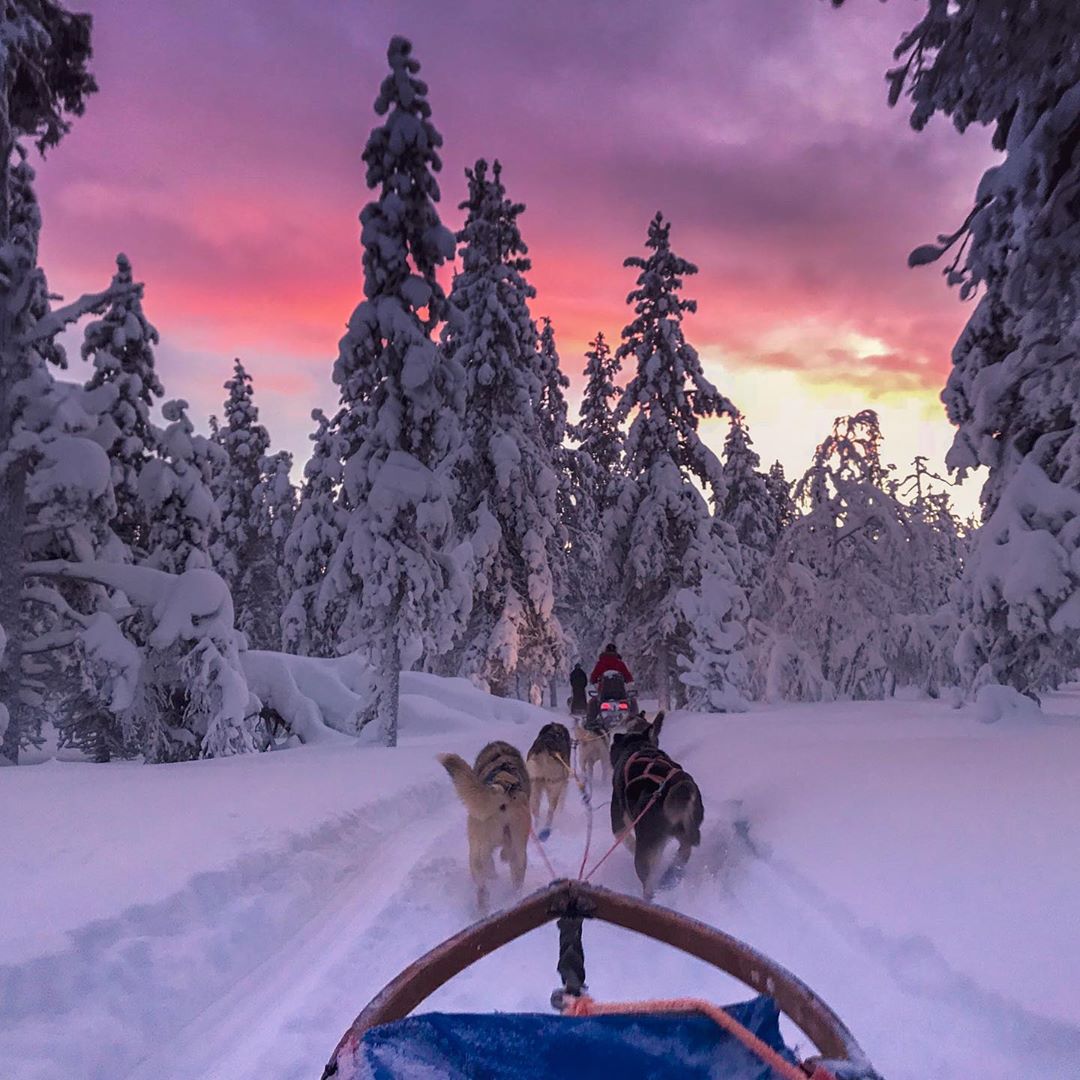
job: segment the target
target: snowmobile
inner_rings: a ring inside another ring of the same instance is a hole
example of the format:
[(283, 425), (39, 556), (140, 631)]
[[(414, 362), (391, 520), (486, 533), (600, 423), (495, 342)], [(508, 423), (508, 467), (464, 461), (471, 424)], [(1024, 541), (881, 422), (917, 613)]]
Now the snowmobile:
[[(708, 925), (668, 909), (580, 881), (558, 880), (512, 907), (469, 926), (412, 963), (377, 994), (346, 1031), (325, 1068), (322, 1080), (398, 1080), (418, 1076), (437, 1076), (451, 1080), (482, 1077), (540, 1080), (578, 1076), (619, 1076), (621, 1080), (667, 1080), (882, 1080), (844, 1023), (806, 984), (752, 947)], [(582, 928), (585, 919), (600, 919), (675, 947), (726, 972), (758, 992), (752, 1000), (723, 1008), (691, 999), (613, 1004), (595, 1003), (587, 994)], [(557, 970), (564, 984), (550, 996), (558, 1017), (538, 1013), (410, 1014), (425, 998), (471, 964), (526, 933), (551, 921), (557, 921), (559, 940)], [(801, 1062), (786, 1044), (778, 1027), (781, 1011), (815, 1044), (819, 1054)]]
[(627, 683), (617, 671), (608, 671), (601, 676), (598, 686), (590, 687), (586, 727), (611, 732), (637, 713), (638, 707), (633, 683)]

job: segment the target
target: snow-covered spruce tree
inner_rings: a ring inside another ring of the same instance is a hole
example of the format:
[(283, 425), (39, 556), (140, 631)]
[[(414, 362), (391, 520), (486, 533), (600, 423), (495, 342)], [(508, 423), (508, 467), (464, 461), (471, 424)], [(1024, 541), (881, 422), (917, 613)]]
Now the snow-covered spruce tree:
[(620, 400), (615, 416), (618, 424), (633, 415), (624, 449), (628, 479), (612, 514), (614, 564), (622, 568), (617, 610), (624, 622), (623, 651), (646, 678), (652, 678), (662, 707), (671, 707), (676, 672), (691, 708), (720, 711), (744, 707), (745, 664), (740, 649), (747, 606), (729, 557), (738, 550), (733, 531), (714, 530), (712, 517), (695, 480), (718, 501), (724, 496), (721, 464), (696, 431), (702, 416), (736, 413), (734, 406), (706, 379), (697, 353), (683, 338), (683, 314), (697, 310), (695, 302), (681, 298), (682, 279), (697, 269), (671, 251), (668, 225), (658, 213), (649, 225), (647, 258), (629, 257), (624, 264), (640, 270), (636, 289), (627, 297), (636, 316), (623, 331), (617, 357), (634, 361), (635, 371)]
[(760, 581), (762, 569), (774, 551), (779, 533), (780, 512), (769, 489), (768, 478), (759, 471), (760, 459), (754, 448), (744, 419), (740, 413), (732, 418), (730, 429), (725, 441), (723, 470), (725, 490), (723, 503), (717, 508), (717, 516), (732, 527), (739, 541), (741, 556), (739, 566), (740, 585), (748, 592)]
[(619, 574), (605, 542), (605, 520), (608, 510), (617, 501), (619, 486), (623, 479), (623, 434), (613, 414), (620, 391), (614, 382), (621, 368), (619, 359), (611, 352), (602, 332), (598, 332), (586, 353), (585, 386), (578, 422), (568, 430), (578, 445), (574, 460), (576, 500), (572, 515), (565, 519), (569, 533), (567, 555), (570, 622), (581, 658), (587, 664), (615, 633), (617, 625), (609, 619), (611, 599)]
[(272, 535), (272, 523), (268, 515), (268, 507), (262, 495), (270, 438), (266, 428), (259, 422), (251, 377), (238, 358), (234, 363), (234, 374), (224, 385), (229, 394), (223, 406), (224, 423), (218, 427), (217, 440), (225, 455), (225, 467), (214, 475), (213, 482), (221, 528), (211, 545), (213, 564), (226, 580), (233, 598), (238, 628), (246, 635), (251, 648), (276, 648), (280, 642), (279, 621), (284, 602), (278, 576), (279, 562)]
[(993, 145), (1006, 154), (1004, 162), (988, 170), (977, 188), (974, 208), (958, 230), (912, 252), (911, 265), (925, 264), (955, 250), (944, 272), (965, 298), (981, 288), (983, 295), (953, 350), (953, 369), (942, 398), (957, 431), (946, 463), (962, 477), (978, 465), (990, 470), (981, 495), (983, 521), (967, 557), (960, 601), (964, 626), (957, 657), (968, 688), (995, 681), (1032, 693), (1055, 684), (1080, 663), (1080, 372), (1078, 322), (1080, 279), (1076, 272), (1077, 233), (1080, 228), (1080, 156), (1076, 152), (1080, 115), (1080, 6), (1069, 0), (1002, 0), (998, 3), (932, 0), (920, 22), (901, 40), (895, 55), (901, 62), (889, 75), (891, 104), (906, 92), (912, 102), (911, 125), (920, 130), (935, 113), (945, 113), (962, 132), (972, 123), (993, 125)]
[[(88, 295), (52, 312), (44, 276), (36, 262), (40, 216), (33, 192), (33, 172), (18, 141), (25, 138), (43, 151), (57, 144), (96, 87), (86, 67), (90, 53), (88, 16), (73, 15), (49, 0), (23, 0), (5, 5), (0, 14), (0, 623), (5, 643), (0, 671), (0, 759), (15, 762), (29, 732), (25, 726), (24, 659), (41, 652), (48, 642), (31, 640), (40, 620), (23, 618), (28, 599), (23, 563), (28, 526), (27, 476), (40, 450), (41, 426), (23, 423), (27, 403), (44, 404), (53, 381), (47, 365), (64, 361), (55, 337), (64, 327), (91, 312), (101, 312), (120, 293), (112, 291)], [(95, 448), (90, 443), (85, 455), (66, 458), (88, 468)]]
[(776, 536), (792, 522), (797, 515), (797, 510), (791, 494), (791, 483), (787, 480), (782, 463), (777, 459), (770, 468), (765, 480), (766, 484), (776, 516)]
[[(33, 381), (38, 389), (27, 396), (20, 419), (23, 439), (33, 439), (26, 484), (26, 532), (23, 539), (25, 560), (60, 560), (71, 566), (92, 560), (126, 558), (126, 551), (109, 528), (116, 511), (110, 479), (110, 462), (101, 447), (90, 440), (101, 424), (94, 397), (81, 386), (53, 381), (44, 369)], [(44, 717), (53, 717), (61, 746), (74, 745), (100, 761), (123, 751), (125, 739), (98, 697), (80, 645), (82, 633), (109, 603), (107, 591), (85, 580), (45, 583), (29, 578), (25, 589), (21, 628), (23, 636), (22, 713), (24, 745), (35, 741)]]
[(305, 467), (305, 479), (294, 520), (285, 541), (283, 566), (287, 575), (285, 608), (281, 620), (283, 649), (300, 655), (333, 656), (338, 651), (334, 629), (340, 622), (339, 608), (345, 598), (327, 587), (327, 574), (333, 555), (341, 545), (347, 520), (338, 499), (342, 480), (343, 447), (339, 428), (341, 416), (329, 418), (320, 410), (313, 410), (312, 417), (318, 426), (312, 436), (313, 452)]
[(571, 382), (562, 370), (551, 319), (543, 316), (538, 348), (542, 385), (538, 412), (541, 434), (557, 478), (555, 534), (548, 546), (548, 560), (552, 572), (556, 614), (562, 631), (561, 647), (556, 657), (556, 669), (550, 672), (550, 706), (557, 705), (557, 683), (560, 675), (568, 676), (569, 666), (566, 661), (568, 650), (579, 649), (579, 638), (570, 613), (577, 599), (570, 587), (568, 562), (577, 553), (571, 550), (571, 531), (577, 536), (579, 546), (582, 527), (581, 514), (585, 509), (584, 484), (586, 480), (586, 468), (577, 451), (566, 444), (568, 432), (568, 409), (565, 393)]
[[(444, 329), (443, 352), (464, 371), (467, 383), (466, 454), (462, 457), (456, 515), (472, 546), (473, 606), (455, 661), (460, 671), (503, 696), (544, 684), (563, 660), (563, 631), (555, 611), (562, 534), (558, 518), (558, 480), (552, 440), (565, 430), (565, 402), (561, 412), (549, 395), (557, 383), (557, 359), (544, 361), (538, 351), (536, 329), (527, 304), (535, 292), (524, 276), (530, 265), (516, 220), (525, 207), (508, 200), (497, 161), (490, 174), (483, 159), (468, 171), (469, 197), (462, 205), (468, 215), (459, 236), (463, 269), (455, 278), (451, 295), (452, 317)], [(540, 410), (546, 395), (553, 409)]]
[[(230, 755), (258, 749), (262, 742), (259, 702), (249, 690), (239, 659), (239, 637), (235, 630), (231, 597), (223, 580), (211, 570), (195, 568), (176, 575), (146, 567), (97, 562), (48, 561), (28, 564), (28, 573), (47, 582), (84, 581), (106, 587), (125, 602), (127, 610), (102, 611), (85, 620), (79, 639), (101, 696), (131, 739), (135, 739), (148, 763)], [(130, 630), (120, 624), (129, 620), (136, 624)]]
[(612, 353), (602, 332), (598, 332), (586, 353), (585, 385), (578, 422), (571, 430), (572, 436), (597, 467), (600, 481), (606, 488), (606, 481), (621, 470), (623, 453), (623, 434), (615, 415), (616, 403), (620, 393), (615, 381), (621, 369), (620, 357)]
[(925, 456), (914, 459), (912, 473), (890, 484), (891, 492), (904, 506), (909, 528), (917, 535), (916, 548), (920, 557), (908, 560), (909, 580), (905, 585), (912, 600), (909, 612), (896, 613), (889, 652), (892, 673), (897, 685), (915, 685), (934, 698), (942, 687), (958, 685), (959, 677), (955, 662), (955, 650), (960, 630), (957, 591), (966, 545), (964, 533), (952, 510), (947, 492), (942, 486), (949, 482), (927, 469)]
[(290, 478), (293, 462), (291, 452), (279, 451), (264, 458), (261, 464), (262, 478), (256, 490), (256, 500), (260, 535), (270, 558), (264, 559), (259, 569), (259, 577), (266, 577), (263, 585), (257, 578), (255, 585), (262, 588), (263, 604), (262, 613), (258, 616), (260, 627), (263, 619), (271, 620), (271, 625), (261, 637), (265, 648), (280, 649), (280, 632), (281, 620), (290, 592), (290, 576), (284, 564), (285, 545), (293, 526), (297, 509), (297, 490)]
[(100, 320), (88, 323), (81, 350), (83, 359), (92, 361), (94, 370), (86, 388), (91, 391), (108, 386), (112, 395), (95, 438), (110, 457), (116, 514), (111, 527), (136, 560), (146, 555), (149, 523), (138, 497), (139, 474), (155, 451), (156, 432), (149, 415), (155, 398), (161, 398), (164, 392), (156, 373), (153, 348), (159, 341), (158, 332), (145, 317), (142, 308), (142, 286), (133, 287), (132, 267), (126, 255), (118, 254), (113, 286), (131, 288), (124, 297), (113, 302)]
[(211, 568), (210, 539), (220, 529), (220, 517), (210, 487), (215, 472), (226, 468), (225, 451), (209, 439), (196, 433), (187, 415), (187, 401), (167, 401), (162, 410), (167, 426), (156, 435), (157, 456), (143, 466), (139, 479), (139, 496), (145, 518), (150, 522), (146, 548), (146, 565), (173, 573), (182, 573), (188, 569)]
[[(564, 393), (571, 383), (562, 370), (555, 339), (553, 326), (550, 317), (544, 316), (541, 320), (542, 327), (539, 338), (538, 353), (541, 379), (540, 398), (537, 404), (542, 437), (553, 453), (563, 446), (567, 432), (568, 407)], [(499, 183), (500, 165), (495, 161), (494, 182)]]
[(468, 588), (453, 551), (452, 472), (460, 451), (465, 382), (459, 363), (440, 354), (430, 334), (446, 313), (446, 299), (436, 277), (438, 267), (454, 255), (454, 235), (441, 224), (437, 211), (440, 136), (431, 121), (426, 84), (416, 76), (419, 66), (406, 39), (394, 36), (387, 51), (390, 68), (375, 103), (375, 112), (386, 119), (372, 131), (363, 155), (367, 183), (376, 195), (361, 212), (365, 298), (351, 316), (333, 371), (340, 388), (346, 459), (343, 478), (343, 504), (348, 514), (344, 539), (330, 570), (331, 587), (343, 600), (340, 651), (360, 651), (371, 659), (378, 685), (366, 720), (376, 719), (389, 746), (396, 744), (399, 673), (420, 663), (430, 663), (449, 649), (468, 609)]

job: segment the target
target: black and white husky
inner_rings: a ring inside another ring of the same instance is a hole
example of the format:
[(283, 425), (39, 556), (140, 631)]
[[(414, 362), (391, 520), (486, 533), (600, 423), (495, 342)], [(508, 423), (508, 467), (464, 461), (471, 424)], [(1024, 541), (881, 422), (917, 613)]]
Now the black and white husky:
[(691, 776), (657, 746), (665, 714), (661, 711), (650, 723), (642, 712), (629, 723), (626, 732), (614, 734), (610, 753), (613, 772), (612, 784), (611, 819), (613, 834), (618, 837), (632, 828), (626, 837), (627, 846), (634, 852), (636, 873), (641, 883), (645, 899), (651, 900), (658, 886), (659, 861), (668, 840), (675, 839), (678, 847), (673, 863), (664, 875), (664, 884), (673, 883), (680, 877), (694, 847), (700, 843), (704, 811), (700, 790)]

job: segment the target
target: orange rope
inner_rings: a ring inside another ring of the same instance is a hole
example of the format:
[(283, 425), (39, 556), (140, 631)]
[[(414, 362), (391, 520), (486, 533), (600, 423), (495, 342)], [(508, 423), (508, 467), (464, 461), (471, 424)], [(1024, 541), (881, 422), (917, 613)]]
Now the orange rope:
[[(724, 1010), (704, 1000), (685, 998), (616, 1003), (598, 1003), (586, 995), (575, 997), (567, 994), (563, 1015), (577, 1017), (624, 1014), (687, 1013), (697, 1012), (705, 1015), (738, 1040), (786, 1080), (808, 1080), (806, 1073), (780, 1056), (775, 1050), (747, 1029)], [(809, 1076), (809, 1080), (836, 1080), (832, 1073), (818, 1064)]]

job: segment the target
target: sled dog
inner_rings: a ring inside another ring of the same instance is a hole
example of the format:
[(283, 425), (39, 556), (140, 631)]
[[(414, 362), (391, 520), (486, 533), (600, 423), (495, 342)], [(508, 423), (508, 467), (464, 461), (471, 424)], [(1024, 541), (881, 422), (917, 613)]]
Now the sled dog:
[(437, 757), (450, 776), (457, 794), (467, 809), (467, 829), (470, 869), (477, 888), (478, 905), (482, 911), (487, 910), (489, 882), (495, 877), (494, 852), (499, 847), (501, 860), (509, 864), (511, 880), (515, 888), (522, 886), (527, 864), (527, 845), (530, 827), (530, 781), (524, 760), (516, 748), (504, 741), (495, 741), (486, 745), (479, 753), (472, 768), (457, 754), (442, 754)]
[(598, 718), (595, 722), (579, 717), (575, 729), (575, 738), (578, 749), (578, 769), (583, 780), (591, 786), (593, 782), (593, 774), (597, 765), (600, 769), (601, 781), (606, 783), (610, 770), (610, 758), (611, 736), (604, 726), (603, 721)]
[[(531, 786), (530, 808), (541, 840), (545, 840), (551, 829), (553, 818), (564, 795), (570, 773), (571, 740), (568, 728), (561, 723), (553, 722), (543, 726), (526, 756), (526, 764)], [(542, 797), (546, 794), (547, 805), (546, 823), (541, 830), (539, 824)]]
[[(629, 721), (626, 732), (614, 734), (610, 753), (613, 775), (611, 818), (613, 834), (618, 838), (637, 820), (632, 836), (626, 836), (627, 845), (634, 852), (635, 868), (646, 900), (651, 900), (659, 884), (674, 883), (680, 877), (694, 847), (700, 843), (704, 811), (700, 790), (691, 776), (657, 746), (665, 713), (659, 712), (650, 724), (643, 712)], [(669, 839), (677, 839), (678, 849), (669, 869), (658, 882), (660, 857)]]

